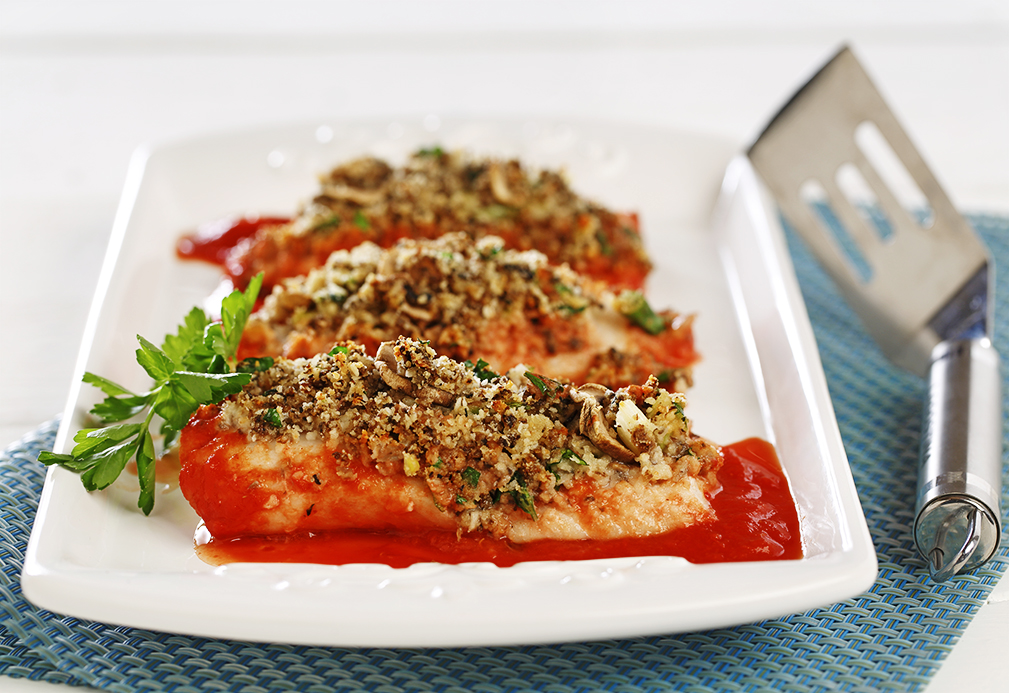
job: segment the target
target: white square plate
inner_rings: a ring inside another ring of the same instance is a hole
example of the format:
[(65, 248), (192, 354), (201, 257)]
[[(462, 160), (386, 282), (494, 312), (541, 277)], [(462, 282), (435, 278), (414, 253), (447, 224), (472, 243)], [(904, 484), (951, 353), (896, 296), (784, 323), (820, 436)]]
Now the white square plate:
[(160, 495), (150, 518), (135, 510), (135, 493), (121, 490), (87, 494), (74, 474), (54, 467), (47, 476), (21, 579), (26, 598), (48, 610), (103, 622), (203, 636), (316, 645), (403, 646), (504, 645), (636, 636), (729, 626), (799, 612), (856, 595), (873, 583), (876, 558), (848, 468), (814, 341), (784, 242), (750, 168), (733, 143), (706, 136), (633, 126), (583, 122), (438, 120), (429, 118), (347, 123), (319, 122), (207, 137), (140, 150), (132, 163), (56, 448), (65, 452), (99, 393), (79, 383), (85, 369), (140, 390), (148, 383), (134, 359), (137, 333), (157, 342), (218, 287), (220, 273), (208, 265), (178, 261), (173, 253), (177, 237), (201, 223), (234, 214), (289, 214), (316, 189), (315, 177), (340, 161), (369, 152), (398, 162), (417, 147), (434, 144), (486, 154), (516, 155), (533, 166), (564, 167), (577, 191), (616, 209), (640, 212), (644, 237), (656, 266), (646, 290), (653, 305), (697, 313), (695, 340), (703, 356), (688, 400), (696, 432), (723, 444), (758, 435), (774, 443), (798, 504), (805, 556), (802, 560), (694, 565), (675, 557), (527, 563), (503, 569), (487, 564), (422, 564), (401, 570), (379, 565), (238, 564), (212, 568), (195, 555), (193, 538), (198, 519), (178, 490)]

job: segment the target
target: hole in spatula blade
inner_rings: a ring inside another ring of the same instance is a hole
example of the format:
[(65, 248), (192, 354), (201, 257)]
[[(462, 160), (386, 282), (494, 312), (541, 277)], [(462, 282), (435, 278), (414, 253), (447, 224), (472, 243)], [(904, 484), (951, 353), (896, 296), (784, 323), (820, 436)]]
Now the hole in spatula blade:
[(871, 121), (864, 121), (855, 130), (855, 141), (861, 151), (871, 164), (880, 178), (909, 216), (923, 229), (930, 228), (934, 222), (935, 214), (927, 198), (877, 125)]
[(867, 283), (872, 277), (872, 269), (846, 227), (836, 213), (831, 203), (828, 195), (823, 185), (814, 179), (810, 179), (801, 185), (799, 191), (800, 197), (810, 210), (821, 226), (834, 240), (856, 278), (863, 283)]
[(875, 230), (883, 242), (891, 242), (894, 236), (892, 223), (880, 204), (877, 196), (856, 166), (851, 163), (846, 163), (839, 168), (836, 177), (837, 185), (861, 218), (866, 227)]

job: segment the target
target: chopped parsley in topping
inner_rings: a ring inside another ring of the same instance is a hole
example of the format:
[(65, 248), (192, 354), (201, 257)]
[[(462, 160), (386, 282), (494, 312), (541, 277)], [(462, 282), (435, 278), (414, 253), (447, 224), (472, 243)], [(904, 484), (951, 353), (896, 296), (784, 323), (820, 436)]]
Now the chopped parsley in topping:
[(672, 400), (672, 405), (676, 410), (679, 416), (686, 422), (686, 416), (681, 404), (677, 400)]
[(236, 371), (240, 373), (253, 373), (262, 372), (270, 368), (274, 365), (274, 359), (271, 357), (250, 357), (239, 362), (236, 367)]
[(356, 226), (362, 230), (367, 231), (371, 229), (371, 225), (369, 221), (365, 215), (361, 210), (356, 210), (353, 221)]
[(469, 502), (464, 496), (460, 495), (456, 495), (456, 496), (455, 500), (458, 505), (465, 505), (469, 503)]
[(475, 365), (467, 359), (464, 364), (469, 368), (473, 370), (475, 375), (482, 380), (490, 380), (499, 377), (499, 375), (488, 368), (489, 364), (481, 358), (477, 362)]
[(560, 487), (561, 476), (557, 469), (557, 462), (553, 463), (548, 463), (545, 465), (548, 471), (554, 476), (555, 482), (555, 489)]
[(596, 239), (600, 246), (600, 250), (604, 256), (608, 257), (613, 256), (614, 252), (612, 246), (604, 233), (600, 230), (595, 233)]
[(275, 427), (279, 428), (283, 425), (281, 417), (277, 409), (275, 408), (270, 408), (265, 411), (263, 417), (266, 422)]
[(564, 390), (563, 386), (557, 381), (543, 375), (535, 373), (531, 371), (526, 371), (524, 375), (541, 393), (548, 394), (555, 394)]
[(311, 230), (314, 231), (326, 231), (338, 227), (342, 221), (341, 217), (337, 215), (333, 215), (318, 222)]
[(657, 335), (664, 331), (666, 327), (665, 320), (654, 312), (640, 291), (623, 291), (617, 299), (616, 304), (621, 313), (630, 320), (652, 335)]
[(463, 470), (462, 474), (464, 481), (472, 487), (476, 487), (478, 486), (481, 475), (479, 471), (472, 467), (468, 466)]
[(548, 390), (543, 378), (539, 375), (530, 371), (525, 372), (525, 377), (529, 379), (541, 392), (546, 393)]
[(570, 460), (576, 464), (584, 466), (588, 466), (588, 463), (576, 453), (569, 449), (564, 449), (561, 456), (561, 460)]
[(526, 482), (521, 472), (516, 472), (512, 479), (519, 486), (508, 491), (517, 507), (527, 513), (533, 520), (537, 519), (535, 504), (533, 497), (527, 486)]
[(558, 308), (573, 314), (579, 313), (585, 310), (589, 304), (589, 300), (585, 297), (576, 293), (564, 283), (557, 281), (555, 287), (562, 301)]
[(435, 158), (443, 156), (445, 153), (441, 146), (436, 145), (420, 149), (416, 152), (416, 156), (423, 157), (431, 157)]
[[(342, 287), (337, 287), (336, 289), (324, 294), (316, 296), (316, 300), (321, 303), (327, 301), (341, 305), (346, 301), (349, 295), (346, 289)], [(354, 288), (347, 286), (352, 290)]]
[(574, 306), (565, 303), (560, 305), (559, 308), (561, 310), (571, 314), (576, 314), (580, 313), (586, 309), (587, 305), (579, 306)]
[(350, 353), (350, 350), (347, 346), (338, 345), (329, 351), (329, 355), (346, 354)]

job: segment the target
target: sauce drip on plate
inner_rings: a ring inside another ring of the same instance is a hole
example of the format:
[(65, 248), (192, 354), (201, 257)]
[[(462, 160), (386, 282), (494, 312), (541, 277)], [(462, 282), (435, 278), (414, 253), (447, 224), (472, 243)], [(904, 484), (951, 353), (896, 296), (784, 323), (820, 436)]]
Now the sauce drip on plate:
[(202, 225), (196, 232), (182, 236), (176, 244), (176, 253), (181, 259), (200, 260), (225, 267), (232, 252), (240, 243), (253, 237), (261, 228), (288, 223), (288, 219), (280, 217), (241, 217), (239, 218), (226, 218)]
[(539, 541), (522, 545), (475, 535), (456, 536), (454, 532), (435, 530), (419, 532), (382, 532), (347, 530), (276, 537), (242, 537), (220, 540), (198, 536), (197, 553), (204, 561), (216, 565), (235, 562), (281, 562), (326, 564), (377, 563), (399, 568), (425, 562), (447, 563), (488, 562), (504, 567), (527, 561), (578, 560), (635, 556), (680, 556), (694, 563), (797, 559), (803, 556), (796, 508), (773, 447), (763, 440), (753, 438), (722, 447), (726, 462), (718, 473), (721, 489), (710, 499), (716, 514), (716, 520), (657, 536), (605, 541)]

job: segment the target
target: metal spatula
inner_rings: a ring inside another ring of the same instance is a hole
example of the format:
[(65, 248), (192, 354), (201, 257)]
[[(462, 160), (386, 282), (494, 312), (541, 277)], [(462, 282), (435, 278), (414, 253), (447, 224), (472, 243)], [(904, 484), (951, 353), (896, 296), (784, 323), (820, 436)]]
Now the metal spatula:
[[(993, 266), (987, 250), (949, 200), (853, 54), (845, 47), (793, 96), (749, 150), (749, 157), (786, 217), (805, 240), (890, 361), (930, 380), (921, 443), (915, 541), (935, 579), (943, 580), (988, 561), (1000, 539), (1001, 441), (1001, 380), (998, 354), (991, 345)], [(921, 197), (921, 208), (908, 211), (894, 182), (894, 173), (908, 176), (913, 183), (903, 187)]]

